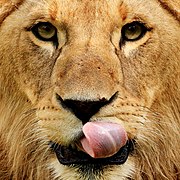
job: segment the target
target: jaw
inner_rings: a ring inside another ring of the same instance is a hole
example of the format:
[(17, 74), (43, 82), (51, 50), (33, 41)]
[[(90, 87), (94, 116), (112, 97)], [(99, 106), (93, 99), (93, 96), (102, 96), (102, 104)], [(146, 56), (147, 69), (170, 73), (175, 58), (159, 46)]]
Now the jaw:
[(60, 164), (55, 155), (54, 157), (49, 164), (49, 168), (53, 169), (54, 171), (54, 176), (59, 180), (73, 180), (77, 179), (82, 180), (95, 180), (93, 179), (100, 180), (119, 179), (120, 179), (124, 180), (132, 177), (135, 170), (135, 166), (133, 162), (134, 162), (134, 157), (130, 156), (129, 157), (127, 161), (122, 165), (109, 165), (101, 166), (97, 164), (96, 165), (94, 164), (74, 165), (68, 166)]

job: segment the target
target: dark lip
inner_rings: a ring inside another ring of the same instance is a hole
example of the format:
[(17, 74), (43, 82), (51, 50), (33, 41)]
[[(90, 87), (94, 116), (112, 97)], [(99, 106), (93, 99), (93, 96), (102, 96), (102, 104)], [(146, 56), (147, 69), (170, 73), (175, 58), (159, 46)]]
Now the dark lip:
[(129, 155), (134, 149), (134, 140), (128, 140), (125, 146), (124, 146), (114, 155), (110, 157), (106, 158), (100, 158), (96, 159), (81, 151), (76, 150), (71, 147), (62, 146), (54, 142), (50, 142), (50, 146), (51, 148), (55, 153), (59, 162), (64, 165), (68, 165), (79, 164), (79, 165), (86, 164), (92, 164), (111, 165), (117, 165), (124, 164), (126, 161)]

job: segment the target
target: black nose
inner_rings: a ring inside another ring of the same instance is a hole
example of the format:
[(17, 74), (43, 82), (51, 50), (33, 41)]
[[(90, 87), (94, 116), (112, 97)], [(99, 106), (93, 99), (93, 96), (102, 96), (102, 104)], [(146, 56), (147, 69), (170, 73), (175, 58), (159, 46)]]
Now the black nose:
[(90, 118), (100, 110), (100, 108), (108, 104), (113, 100), (116, 95), (115, 93), (109, 100), (103, 98), (98, 101), (84, 101), (74, 100), (68, 99), (64, 100), (58, 95), (56, 95), (57, 100), (59, 101), (64, 108), (67, 108), (73, 112), (75, 116), (83, 122), (83, 124), (84, 124), (89, 121)]

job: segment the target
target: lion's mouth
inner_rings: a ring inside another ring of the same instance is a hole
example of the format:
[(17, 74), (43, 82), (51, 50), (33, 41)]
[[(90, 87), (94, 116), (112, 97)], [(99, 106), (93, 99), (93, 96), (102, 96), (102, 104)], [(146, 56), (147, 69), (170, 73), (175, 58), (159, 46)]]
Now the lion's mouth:
[(117, 153), (110, 157), (104, 158), (99, 158), (97, 159), (90, 156), (82, 151), (77, 150), (70, 146), (71, 147), (65, 147), (53, 142), (50, 143), (51, 147), (51, 148), (56, 154), (57, 158), (60, 163), (64, 165), (83, 164), (93, 164), (112, 165), (117, 165), (124, 164), (126, 161), (129, 155), (133, 150), (133, 144), (134, 144), (133, 140), (128, 140), (127, 142)]
[(69, 147), (62, 146), (56, 143), (51, 143), (51, 147), (54, 151), (60, 163), (65, 165), (78, 164), (88, 163), (89, 164), (123, 164), (127, 159), (129, 155), (133, 148), (132, 144), (133, 144), (131, 140), (129, 140), (126, 132), (123, 126), (119, 124), (107, 122), (88, 122), (83, 126), (82, 131), (83, 135), (73, 146)]

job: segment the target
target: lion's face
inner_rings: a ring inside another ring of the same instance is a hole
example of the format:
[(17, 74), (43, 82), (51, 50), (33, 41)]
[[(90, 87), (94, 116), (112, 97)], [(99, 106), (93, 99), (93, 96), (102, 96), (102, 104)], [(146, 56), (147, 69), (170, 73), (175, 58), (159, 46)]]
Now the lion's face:
[(98, 1), (42, 0), (38, 2), (34, 0), (25, 0), (17, 9), (5, 19), (0, 29), (1, 36), (0, 41), (1, 63), (4, 79), (9, 75), (8, 86), (10, 80), (15, 84), (13, 88), (25, 95), (35, 110), (35, 119), (38, 129), (51, 152), (48, 166), (55, 168), (56, 176), (62, 179), (78, 179), (82, 178), (93, 179), (97, 178), (108, 179), (130, 177), (135, 169), (138, 159), (136, 151), (141, 151), (138, 145), (148, 141), (154, 141), (155, 132), (153, 135), (151, 124), (155, 124), (156, 118), (155, 113), (160, 113), (157, 106), (163, 92), (167, 90), (167, 84), (179, 74), (179, 47), (180, 39), (178, 35), (179, 31), (178, 21), (169, 14), (155, 1), (146, 1), (130, 0)]

